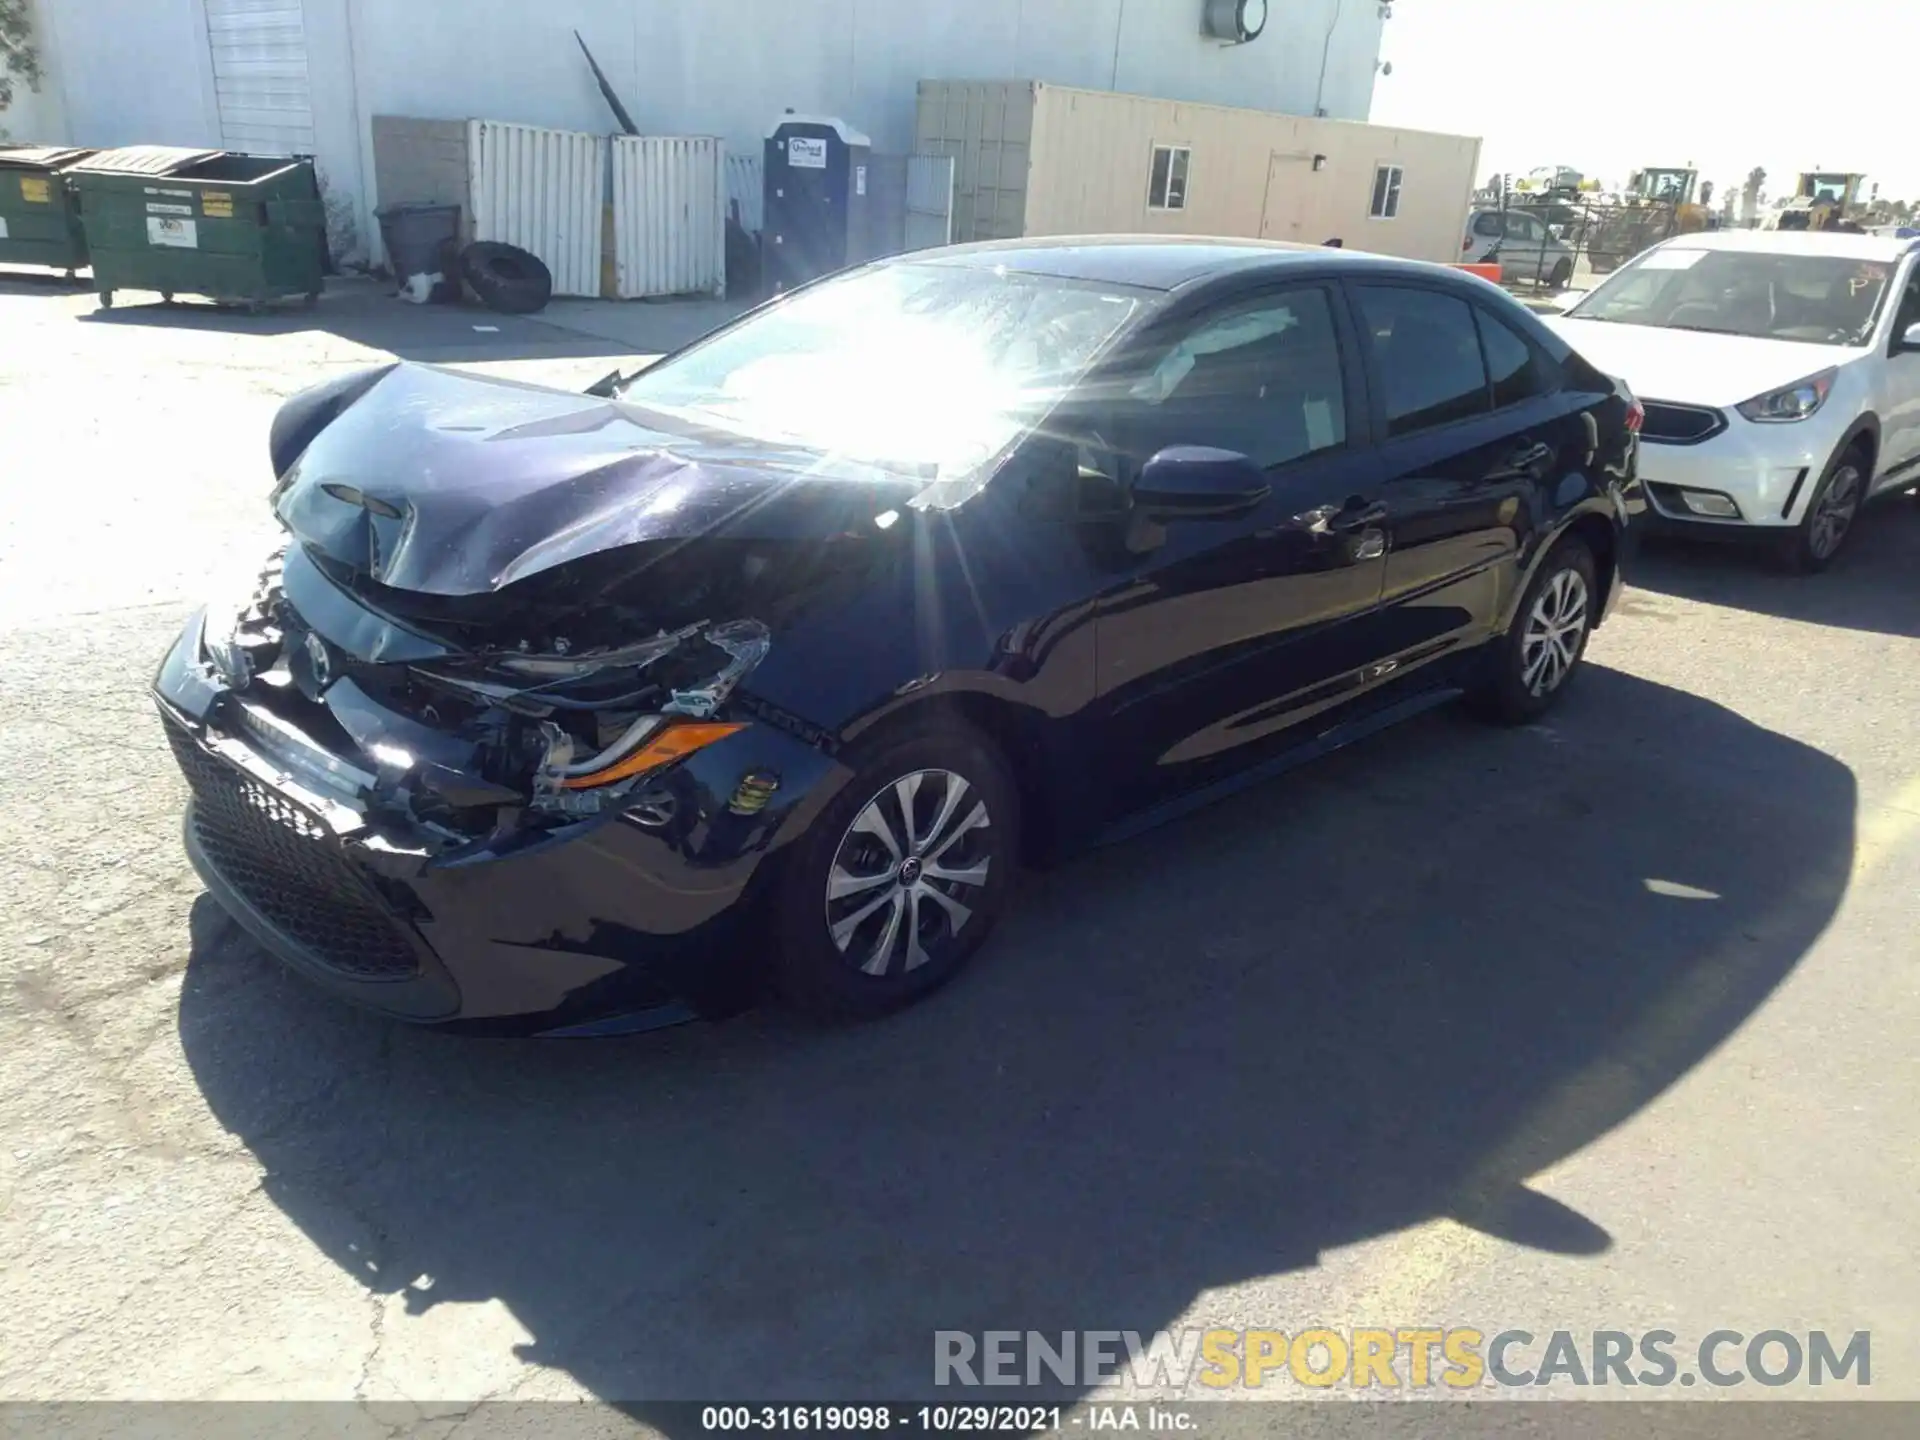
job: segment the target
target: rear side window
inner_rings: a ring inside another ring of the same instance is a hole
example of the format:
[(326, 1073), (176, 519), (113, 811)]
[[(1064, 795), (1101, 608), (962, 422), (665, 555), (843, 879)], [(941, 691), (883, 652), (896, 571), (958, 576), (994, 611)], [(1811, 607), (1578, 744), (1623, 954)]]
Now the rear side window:
[(1354, 291), (1370, 342), (1375, 369), (1380, 379), (1389, 437), (1401, 436), (1483, 414), (1490, 410), (1488, 381), (1472, 307), (1461, 299), (1427, 290), (1382, 286), (1359, 286)]
[(1501, 216), (1494, 212), (1483, 212), (1475, 216), (1473, 223), (1473, 233), (1484, 238), (1500, 238), (1503, 232)]
[(1475, 317), (1479, 325), (1486, 363), (1491, 378), (1494, 409), (1501, 409), (1546, 392), (1549, 388), (1541, 361), (1532, 347), (1509, 327), (1483, 310), (1475, 310)]

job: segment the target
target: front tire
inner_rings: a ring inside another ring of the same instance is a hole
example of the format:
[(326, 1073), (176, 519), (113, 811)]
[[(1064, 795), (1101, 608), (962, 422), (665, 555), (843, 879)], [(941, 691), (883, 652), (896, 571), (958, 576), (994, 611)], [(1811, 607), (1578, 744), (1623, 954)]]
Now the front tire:
[(1846, 450), (1830, 468), (1812, 497), (1802, 521), (1781, 541), (1780, 559), (1788, 570), (1806, 575), (1824, 570), (1838, 557), (1856, 527), (1858, 514), (1870, 482), (1869, 463), (1865, 452), (1857, 445)]
[(1558, 700), (1574, 677), (1601, 606), (1593, 554), (1582, 540), (1570, 536), (1561, 540), (1543, 561), (1521, 601), (1507, 632), (1488, 649), (1489, 673), (1468, 699), (1475, 712), (1494, 723), (1519, 725), (1541, 718)]
[(992, 743), (965, 725), (945, 721), (883, 744), (858, 764), (856, 776), (818, 817), (789, 860), (775, 903), (775, 985), (796, 1009), (825, 1020), (875, 1019), (923, 998), (952, 979), (986, 940), (1005, 906), (1016, 858), (1020, 800), (1007, 766)]

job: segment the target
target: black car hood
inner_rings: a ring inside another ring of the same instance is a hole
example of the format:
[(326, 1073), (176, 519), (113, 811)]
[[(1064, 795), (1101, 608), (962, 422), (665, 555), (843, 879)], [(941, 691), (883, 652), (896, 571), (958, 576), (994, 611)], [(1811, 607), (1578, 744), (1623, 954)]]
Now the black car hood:
[(409, 364), (395, 366), (321, 431), (282, 479), (274, 495), (274, 510), (293, 536), (310, 550), (392, 589), (451, 596), (483, 594), (580, 558), (643, 542), (717, 536), (739, 539), (807, 539), (872, 533), (875, 516), (911, 500), (927, 482), (825, 460), (814, 453), (712, 434), (665, 428), (678, 423), (614, 400)]

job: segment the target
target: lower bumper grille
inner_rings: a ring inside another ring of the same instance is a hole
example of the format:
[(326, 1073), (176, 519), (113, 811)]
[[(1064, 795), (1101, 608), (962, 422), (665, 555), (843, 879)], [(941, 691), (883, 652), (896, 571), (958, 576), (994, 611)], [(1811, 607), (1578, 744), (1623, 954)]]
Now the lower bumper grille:
[(210, 754), (172, 723), (163, 725), (194, 796), (194, 833), (207, 859), (223, 878), (279, 931), (339, 973), (356, 979), (403, 979), (419, 972), (418, 956), (401, 921), (380, 899), (368, 880), (319, 821), (254, 779)]

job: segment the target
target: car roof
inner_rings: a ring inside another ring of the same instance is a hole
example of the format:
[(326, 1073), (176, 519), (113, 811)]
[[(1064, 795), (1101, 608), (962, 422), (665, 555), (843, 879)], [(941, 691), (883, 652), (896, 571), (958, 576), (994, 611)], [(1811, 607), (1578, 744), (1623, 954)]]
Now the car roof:
[(1131, 235), (1053, 237), (981, 242), (899, 257), (902, 261), (1004, 269), (1037, 275), (1169, 292), (1223, 277), (1286, 271), (1311, 264), (1363, 271), (1430, 273), (1440, 267), (1321, 245), (1227, 237)]
[(1869, 261), (1895, 262), (1920, 247), (1912, 237), (1896, 237), (1824, 231), (1729, 230), (1700, 232), (1671, 238), (1658, 248), (1711, 250), (1753, 253), (1818, 256)]

